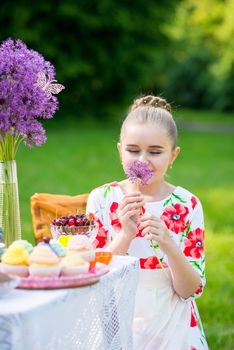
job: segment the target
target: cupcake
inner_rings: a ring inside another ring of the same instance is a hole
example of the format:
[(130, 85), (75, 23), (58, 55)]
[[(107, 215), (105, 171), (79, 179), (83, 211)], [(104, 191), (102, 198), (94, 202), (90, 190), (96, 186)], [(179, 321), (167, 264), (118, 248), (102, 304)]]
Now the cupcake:
[(75, 275), (79, 274), (86, 273), (89, 271), (89, 262), (85, 261), (77, 252), (73, 251), (68, 251), (68, 252), (65, 258), (63, 258), (60, 264), (61, 268), (61, 271), (62, 275), (67, 276)]
[(33, 250), (33, 245), (26, 240), (17, 240), (13, 242), (12, 245), (13, 246), (18, 245), (23, 246), (28, 253), (29, 254), (31, 254)]
[(68, 251), (74, 251), (78, 253), (80, 257), (87, 261), (90, 261), (95, 259), (95, 251), (88, 237), (86, 236), (81, 235), (77, 235), (71, 237), (68, 242)]
[(16, 275), (22, 277), (26, 277), (28, 274), (28, 261), (29, 255), (26, 249), (21, 245), (17, 245), (11, 244), (2, 256), (1, 259), (2, 262), (0, 266), (1, 266), (1, 271), (7, 274), (12, 275)]
[(57, 241), (59, 240), (54, 239), (50, 239), (49, 244), (54, 253), (61, 259), (61, 258), (65, 257), (66, 253), (66, 249)]
[(29, 257), (29, 272), (31, 276), (58, 276), (60, 273), (59, 259), (55, 253), (52, 250), (49, 245), (50, 244), (38, 244), (33, 250), (32, 254)]

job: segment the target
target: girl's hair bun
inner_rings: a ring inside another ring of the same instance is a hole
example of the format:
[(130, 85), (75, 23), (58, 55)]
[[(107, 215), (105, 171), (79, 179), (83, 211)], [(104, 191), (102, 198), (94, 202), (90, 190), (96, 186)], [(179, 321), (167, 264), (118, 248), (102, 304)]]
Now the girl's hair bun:
[(161, 97), (151, 95), (147, 95), (136, 99), (130, 109), (132, 111), (139, 107), (151, 107), (160, 108), (164, 109), (170, 113), (171, 113), (171, 107), (169, 103), (164, 99), (160, 98)]

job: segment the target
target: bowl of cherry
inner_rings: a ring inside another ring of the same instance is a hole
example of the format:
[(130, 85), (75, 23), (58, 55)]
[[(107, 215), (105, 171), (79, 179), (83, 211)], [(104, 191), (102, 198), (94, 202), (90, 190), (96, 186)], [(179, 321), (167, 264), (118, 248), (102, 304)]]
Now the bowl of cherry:
[(50, 227), (51, 233), (53, 238), (57, 239), (62, 235), (85, 235), (94, 240), (98, 232), (98, 226), (96, 222), (94, 220), (94, 215), (92, 214), (77, 214), (73, 215), (72, 214), (55, 219), (51, 222)]

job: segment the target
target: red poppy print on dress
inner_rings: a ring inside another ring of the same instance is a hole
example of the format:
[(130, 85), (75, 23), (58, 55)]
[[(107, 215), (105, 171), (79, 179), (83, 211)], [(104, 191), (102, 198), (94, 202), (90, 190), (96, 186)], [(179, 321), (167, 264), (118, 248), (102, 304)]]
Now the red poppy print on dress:
[[(145, 212), (145, 209), (142, 205), (141, 210), (138, 216), (141, 217), (143, 216)], [(136, 237), (143, 237), (142, 234), (142, 230), (144, 229), (139, 229), (136, 235)]]
[(191, 315), (190, 327), (194, 327), (197, 326), (197, 321), (194, 314), (192, 312)]
[(107, 241), (107, 239), (108, 231), (104, 229), (103, 225), (99, 219), (94, 220), (98, 223), (99, 228), (98, 233), (93, 243), (94, 247), (97, 248), (103, 248), (105, 245)]
[(168, 267), (167, 263), (163, 262), (161, 262), (161, 264), (159, 263), (156, 265), (156, 269), (168, 268)]
[(104, 185), (97, 187), (101, 189), (101, 188), (105, 188), (109, 186), (112, 187), (118, 187), (119, 186), (118, 182), (111, 182), (113, 183), (105, 184)]
[(111, 224), (115, 231), (118, 232), (121, 230), (122, 226), (119, 220), (118, 216), (116, 212), (118, 208), (119, 204), (117, 202), (113, 202), (111, 205), (110, 210), (109, 217), (110, 215)]
[(184, 231), (188, 225), (188, 222), (186, 221), (186, 217), (188, 213), (188, 208), (184, 206), (180, 203), (176, 203), (174, 206), (170, 206), (166, 207), (162, 214), (160, 218), (164, 221), (168, 229), (177, 234)]
[[(160, 269), (162, 268), (160, 263), (159, 262), (158, 258), (155, 256), (151, 256), (147, 258), (140, 258), (140, 268), (143, 269)], [(168, 265), (166, 263), (162, 262), (163, 267), (168, 267)]]
[(203, 245), (204, 237), (204, 230), (198, 228), (194, 230), (189, 232), (187, 238), (185, 238), (184, 243), (185, 247), (184, 248), (184, 252), (185, 256), (189, 256), (194, 258), (197, 259), (201, 257), (204, 253), (204, 243)]
[(195, 308), (194, 307), (193, 303), (191, 303), (191, 314), (190, 327), (196, 327), (198, 323), (198, 320)]
[(119, 186), (118, 182), (113, 182), (109, 184), (111, 187), (118, 187)]
[(191, 197), (192, 208), (193, 210), (198, 202), (197, 198), (194, 196)]
[(159, 262), (156, 256), (151, 256), (147, 258), (140, 258), (140, 268), (143, 269), (156, 269), (156, 265), (160, 263)]
[(195, 292), (195, 294), (199, 294), (198, 295), (202, 293), (203, 289), (203, 288), (202, 284)]

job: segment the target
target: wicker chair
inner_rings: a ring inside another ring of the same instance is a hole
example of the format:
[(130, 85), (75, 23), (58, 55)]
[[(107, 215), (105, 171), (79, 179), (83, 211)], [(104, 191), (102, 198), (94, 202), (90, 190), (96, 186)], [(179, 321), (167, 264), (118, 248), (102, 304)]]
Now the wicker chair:
[(64, 215), (80, 213), (85, 212), (88, 196), (89, 194), (87, 193), (74, 196), (53, 194), (43, 193), (36, 193), (31, 196), (30, 202), (31, 206), (32, 221), (33, 223), (34, 235), (36, 243), (41, 241), (44, 236), (51, 236), (50, 228), (50, 224), (53, 219)]

